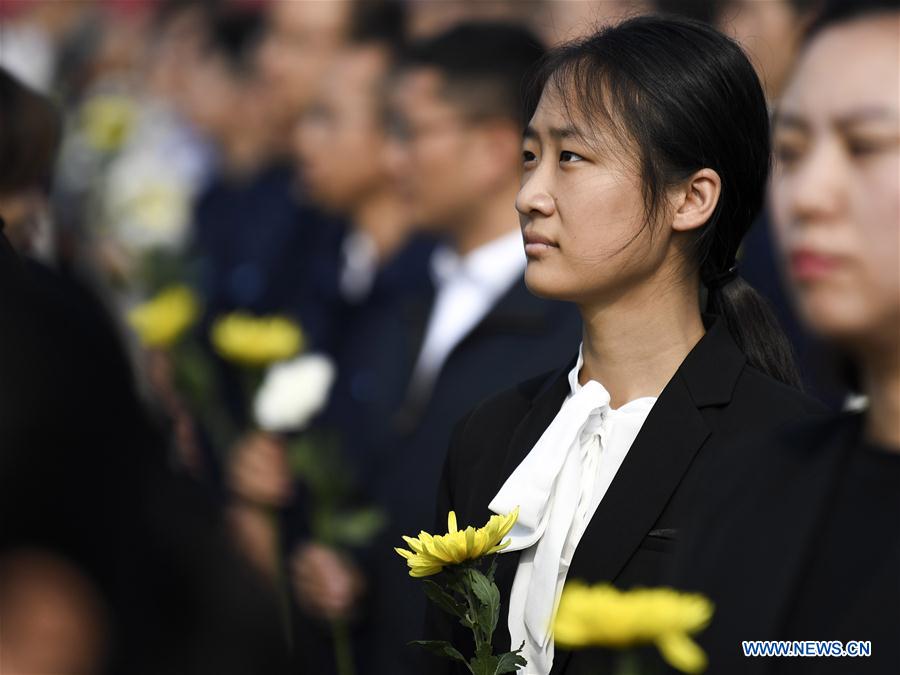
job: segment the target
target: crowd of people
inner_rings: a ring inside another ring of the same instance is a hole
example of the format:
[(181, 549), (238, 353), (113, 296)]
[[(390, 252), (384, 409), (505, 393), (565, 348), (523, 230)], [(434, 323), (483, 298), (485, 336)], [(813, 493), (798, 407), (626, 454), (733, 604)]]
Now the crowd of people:
[[(444, 530), (449, 511), (471, 526), (520, 509), (496, 572), (502, 609), (494, 639), (497, 652), (523, 645), (524, 675), (606, 672), (609, 655), (556, 648), (550, 627), (565, 581), (610, 582), (622, 588), (667, 585), (708, 594), (717, 610), (701, 641), (713, 673), (849, 672), (846, 659), (747, 659), (741, 640), (870, 640), (874, 654), (852, 662), (852, 673), (900, 673), (900, 185), (900, 4), (885, 0), (20, 0), (0, 8), (0, 673), (288, 673), (392, 675), (458, 672), (407, 643), (427, 636), (473, 651), (467, 633), (430, 608), (394, 549), (406, 535)], [(223, 320), (260, 321), (253, 343), (282, 323), (297, 334), (281, 357), (257, 359), (222, 347)], [(174, 293), (185, 299), (181, 327), (163, 341), (147, 330), (177, 319), (146, 311)], [(270, 393), (292, 368), (306, 375), (277, 396)], [(271, 422), (300, 402), (309, 409), (290, 424)]]

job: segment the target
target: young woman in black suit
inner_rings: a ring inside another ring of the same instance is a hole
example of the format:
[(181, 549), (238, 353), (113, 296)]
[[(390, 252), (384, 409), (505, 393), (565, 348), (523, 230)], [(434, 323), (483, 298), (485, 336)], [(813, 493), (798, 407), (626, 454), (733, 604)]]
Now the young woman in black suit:
[[(780, 246), (799, 310), (809, 326), (841, 350), (868, 402), (868, 408), (805, 424), (759, 447), (746, 470), (742, 490), (722, 485), (684, 558), (678, 584), (706, 591), (717, 605), (716, 617), (703, 636), (710, 659), (710, 673), (842, 673), (900, 674), (900, 173), (900, 2), (893, 0), (829, 2), (814, 25), (774, 118), (775, 169), (772, 190), (773, 215)], [(861, 640), (871, 642), (871, 655), (863, 658), (745, 658), (743, 640)]]
[[(525, 281), (536, 295), (576, 303), (584, 320), (583, 343), (563, 369), (524, 383), (478, 406), (459, 423), (447, 459), (439, 493), (439, 519), (454, 508), (461, 523), (478, 524), (492, 513), (521, 508), (510, 548), (499, 557), (497, 577), (504, 608), (495, 647), (505, 650), (524, 643), (528, 675), (590, 670), (594, 656), (556, 651), (548, 629), (564, 580), (609, 581), (623, 587), (659, 584), (672, 549), (709, 480), (705, 471), (710, 459), (752, 435), (815, 413), (819, 407), (795, 388), (798, 381), (788, 345), (762, 300), (740, 277), (735, 264), (740, 242), (762, 205), (769, 165), (769, 119), (763, 92), (751, 64), (735, 43), (704, 24), (672, 18), (638, 17), (552, 52), (537, 75), (523, 147), (524, 175), (517, 202), (528, 261)], [(465, 640), (463, 632), (433, 620), (426, 636)]]

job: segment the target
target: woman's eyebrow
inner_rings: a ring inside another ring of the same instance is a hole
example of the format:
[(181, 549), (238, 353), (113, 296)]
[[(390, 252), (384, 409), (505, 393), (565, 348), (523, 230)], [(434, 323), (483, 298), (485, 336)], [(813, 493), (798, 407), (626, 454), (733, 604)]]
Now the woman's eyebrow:
[[(583, 138), (584, 134), (576, 126), (566, 126), (562, 127), (552, 127), (548, 129), (549, 136), (558, 140), (562, 140), (574, 138)], [(523, 134), (523, 138), (527, 140), (537, 140), (540, 136), (539, 132), (530, 125), (525, 128)]]
[(575, 126), (566, 126), (562, 127), (552, 127), (549, 131), (551, 137), (564, 140), (574, 138), (579, 138), (583, 137), (583, 133)]
[(810, 127), (809, 123), (801, 114), (786, 110), (776, 110), (773, 119), (773, 127), (778, 127), (803, 131), (808, 131)]
[[(859, 124), (871, 122), (889, 122), (896, 123), (900, 122), (897, 112), (889, 108), (874, 107), (864, 107), (848, 111), (840, 115), (834, 120), (833, 125), (841, 131)], [(773, 125), (781, 128), (794, 129), (800, 131), (808, 131), (810, 127), (809, 123), (801, 114), (787, 110), (776, 111), (773, 121)]]
[(900, 120), (896, 111), (888, 108), (874, 107), (865, 107), (850, 111), (838, 117), (835, 121), (835, 126), (841, 130), (845, 130), (856, 125), (871, 122), (892, 122), (896, 125)]

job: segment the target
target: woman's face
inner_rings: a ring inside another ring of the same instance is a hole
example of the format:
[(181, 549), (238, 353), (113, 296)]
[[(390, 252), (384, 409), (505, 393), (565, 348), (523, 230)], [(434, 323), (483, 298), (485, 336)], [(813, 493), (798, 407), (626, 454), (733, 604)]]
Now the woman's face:
[(780, 249), (801, 314), (817, 332), (851, 348), (863, 349), (880, 344), (895, 348), (900, 330), (900, 70), (897, 14), (890, 17), (875, 17), (831, 28), (817, 36), (802, 56), (775, 119), (774, 138), (776, 162), (772, 190), (773, 211)]
[(613, 300), (657, 270), (666, 256), (669, 238), (665, 232), (656, 232), (645, 226), (645, 210), (638, 171), (629, 152), (606, 131), (576, 127), (566, 114), (560, 98), (551, 84), (546, 89), (524, 134), (522, 184), (516, 200), (527, 255), (526, 284), (538, 296), (581, 303)]

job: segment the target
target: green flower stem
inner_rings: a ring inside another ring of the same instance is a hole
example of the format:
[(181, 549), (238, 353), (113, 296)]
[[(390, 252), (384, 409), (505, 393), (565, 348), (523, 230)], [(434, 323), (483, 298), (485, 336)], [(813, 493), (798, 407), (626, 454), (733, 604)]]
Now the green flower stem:
[(475, 640), (476, 648), (476, 653), (483, 643), (483, 639), (478, 620), (478, 609), (475, 604), (476, 600), (473, 596), (471, 585), (463, 574), (463, 586), (465, 590), (468, 611), (473, 623), (472, 629)]
[(341, 619), (333, 619), (331, 623), (332, 639), (333, 637), (335, 659), (337, 675), (355, 675), (355, 670), (352, 649), (352, 644), (347, 624), (345, 620)]
[(255, 397), (261, 386), (265, 375), (265, 367), (252, 367), (246, 366), (240, 368), (240, 377), (245, 406), (249, 414), (247, 419), (250, 425), (255, 426), (254, 405)]
[[(330, 624), (336, 669), (336, 675), (355, 675), (355, 667), (351, 634), (346, 620), (340, 618), (331, 620)], [(337, 551), (339, 547), (327, 528), (321, 528), (313, 525), (314, 540)], [(317, 522), (328, 522), (321, 520)]]
[(631, 650), (625, 650), (618, 655), (616, 670), (616, 675), (642, 675), (641, 660), (638, 652)]
[(293, 648), (293, 637), (290, 599), (287, 575), (282, 562), (281, 530), (279, 514), (277, 508), (268, 508), (267, 512), (273, 537), (274, 557), (276, 568), (276, 592), (279, 606), (282, 616), (283, 627), (289, 649)]

